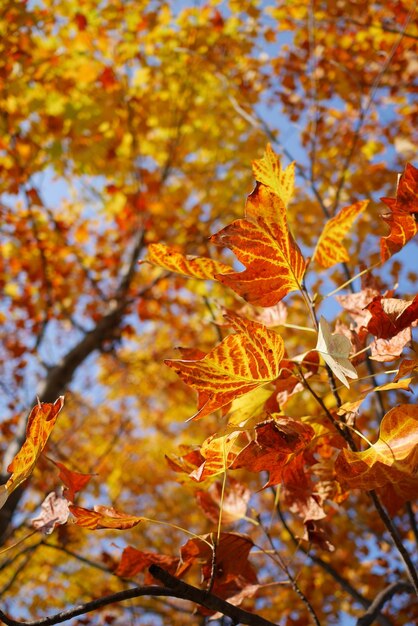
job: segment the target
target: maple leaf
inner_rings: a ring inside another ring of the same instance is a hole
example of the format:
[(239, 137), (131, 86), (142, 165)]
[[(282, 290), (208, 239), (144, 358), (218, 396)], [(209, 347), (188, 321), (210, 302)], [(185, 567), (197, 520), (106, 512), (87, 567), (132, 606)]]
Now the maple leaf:
[(269, 479), (263, 488), (280, 483), (283, 478), (283, 469), (294, 456), (305, 449), (314, 436), (314, 431), (311, 426), (284, 416), (276, 416), (275, 418), (256, 426), (255, 431), (255, 439), (248, 444), (237, 457), (233, 465), (233, 469), (244, 468), (250, 471), (257, 472), (265, 471), (269, 472)]
[(214, 279), (217, 274), (226, 274), (233, 271), (232, 268), (222, 263), (215, 261), (210, 258), (185, 255), (161, 243), (149, 244), (147, 258), (138, 263), (148, 263), (170, 271), (182, 274), (189, 277), (201, 279)]
[(32, 526), (44, 534), (47, 535), (51, 534), (57, 525), (61, 525), (66, 523), (70, 513), (67, 499), (55, 492), (50, 492), (41, 505), (41, 513), (37, 518), (33, 518), (31, 521)]
[(294, 192), (295, 166), (293, 163), (283, 170), (279, 158), (272, 149), (271, 144), (267, 144), (266, 150), (264, 156), (260, 159), (253, 162), (252, 167), (255, 179), (267, 187), (279, 197), (286, 209), (290, 200), (293, 196)]
[(386, 236), (381, 238), (381, 258), (383, 263), (394, 254), (400, 251), (406, 243), (412, 239), (418, 231), (417, 219), (418, 211), (418, 169), (408, 162), (404, 171), (400, 177), (397, 188), (396, 198), (380, 198), (390, 208), (391, 212), (381, 217), (388, 223), (391, 232)]
[(376, 337), (384, 339), (389, 339), (393, 337), (403, 330), (412, 325), (418, 320), (418, 296), (415, 296), (414, 300), (409, 301), (393, 298), (384, 298), (381, 296), (376, 296), (366, 307), (372, 316), (367, 325), (368, 331)]
[(275, 305), (290, 292), (301, 289), (301, 283), (307, 265), (288, 228), (285, 205), (279, 196), (268, 187), (257, 182), (256, 188), (248, 198), (246, 206), (246, 218), (234, 222), (210, 238), (215, 244), (229, 247), (246, 268), (243, 272), (216, 275), (216, 279), (232, 289), (253, 305), (269, 307)]
[(318, 336), (318, 340), (316, 350), (323, 356), (324, 360), (338, 379), (347, 387), (350, 387), (346, 377), (355, 379), (358, 378), (356, 370), (348, 358), (351, 348), (350, 340), (346, 336), (339, 334), (332, 334), (330, 326), (322, 316), (319, 323)]
[(87, 528), (91, 530), (102, 529), (113, 529), (124, 530), (132, 528), (143, 521), (143, 517), (132, 516), (118, 511), (112, 507), (108, 507), (100, 505), (95, 505), (93, 510), (86, 509), (80, 506), (70, 505), (69, 509), (76, 519), (74, 523), (79, 526)]
[(327, 221), (318, 240), (313, 256), (313, 260), (316, 260), (323, 268), (331, 268), (334, 264), (349, 261), (349, 256), (345, 247), (343, 246), (342, 241), (352, 226), (356, 218), (364, 211), (368, 204), (368, 200), (357, 202), (349, 206), (345, 207), (335, 216)]
[(227, 337), (202, 358), (191, 360), (184, 359), (172, 360), (165, 360), (166, 365), (172, 368), (182, 379), (185, 383), (198, 391), (198, 411), (191, 419), (201, 418), (228, 404), (234, 399), (272, 381), (279, 376), (280, 362), (284, 353), (284, 346), (282, 338), (275, 332), (258, 323), (237, 316), (225, 315), (226, 319), (237, 332)]
[(58, 415), (62, 408), (64, 403), (64, 397), (60, 396), (54, 403), (39, 403), (32, 409), (28, 418), (26, 430), (26, 438), (21, 448), (7, 468), (12, 474), (6, 483), (0, 486), (0, 508), (4, 505), (10, 494), (23, 482), (31, 475), (36, 463), (46, 444), (56, 422)]
[(359, 452), (343, 449), (336, 460), (335, 467), (338, 479), (343, 485), (347, 485), (350, 489), (357, 488), (367, 490), (377, 489), (381, 494), (392, 515), (405, 501), (415, 499), (418, 487), (418, 478), (416, 474), (416, 469), (418, 462), (418, 407), (414, 405), (400, 405), (390, 410), (383, 418), (381, 423), (378, 441), (366, 450)]

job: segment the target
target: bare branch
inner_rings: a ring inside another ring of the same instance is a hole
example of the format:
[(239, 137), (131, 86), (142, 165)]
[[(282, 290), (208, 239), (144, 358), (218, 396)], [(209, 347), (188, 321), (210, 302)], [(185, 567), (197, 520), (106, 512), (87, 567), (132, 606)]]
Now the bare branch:
[(378, 594), (364, 615), (357, 620), (356, 626), (370, 626), (377, 617), (384, 604), (392, 598), (396, 593), (413, 593), (414, 589), (410, 583), (404, 582), (395, 582), (387, 587)]
[(257, 615), (244, 610), (206, 591), (201, 590), (178, 579), (156, 565), (152, 565), (149, 569), (151, 575), (167, 585), (163, 587), (151, 585), (136, 587), (109, 595), (60, 612), (48, 617), (30, 621), (21, 621), (11, 618), (0, 610), (0, 619), (8, 626), (50, 626), (67, 621), (75, 617), (91, 612), (108, 605), (143, 596), (160, 596), (173, 597), (190, 601), (196, 604), (204, 606), (210, 610), (218, 612), (229, 617), (237, 624), (241, 623), (250, 626), (277, 626), (276, 624)]

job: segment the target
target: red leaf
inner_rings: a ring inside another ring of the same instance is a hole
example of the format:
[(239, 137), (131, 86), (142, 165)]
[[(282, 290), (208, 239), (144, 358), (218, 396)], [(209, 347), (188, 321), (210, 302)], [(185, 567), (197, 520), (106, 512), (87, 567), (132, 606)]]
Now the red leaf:
[(118, 576), (126, 578), (130, 578), (145, 571), (145, 575), (144, 584), (162, 584), (148, 573), (148, 569), (151, 564), (156, 564), (162, 567), (171, 574), (174, 575), (179, 563), (180, 558), (177, 558), (161, 554), (149, 552), (144, 552), (129, 546), (123, 550), (122, 556), (117, 568), (114, 573)]
[(418, 231), (417, 219), (418, 211), (418, 169), (408, 163), (404, 171), (399, 180), (396, 194), (396, 198), (380, 198), (392, 211), (388, 214), (382, 216), (390, 227), (390, 234), (381, 238), (381, 254), (382, 262), (386, 261), (394, 254), (401, 250), (404, 245), (415, 236)]
[(245, 468), (250, 471), (257, 472), (265, 471), (269, 472), (269, 479), (263, 488), (280, 483), (283, 477), (283, 469), (293, 456), (304, 450), (314, 436), (314, 431), (311, 426), (284, 416), (277, 417), (261, 424), (256, 427), (255, 440), (249, 443), (238, 456), (233, 465), (233, 469)]
[(83, 489), (88, 483), (94, 474), (84, 474), (68, 469), (63, 463), (52, 460), (54, 459), (49, 459), (60, 469), (59, 477), (66, 487), (64, 494), (67, 499), (71, 502), (73, 502), (75, 498), (75, 494)]
[(382, 298), (382, 296), (377, 296), (366, 307), (371, 314), (371, 318), (367, 326), (368, 331), (376, 337), (384, 339), (390, 339), (413, 324), (418, 320), (418, 296), (415, 297), (413, 301), (409, 301), (393, 298)]

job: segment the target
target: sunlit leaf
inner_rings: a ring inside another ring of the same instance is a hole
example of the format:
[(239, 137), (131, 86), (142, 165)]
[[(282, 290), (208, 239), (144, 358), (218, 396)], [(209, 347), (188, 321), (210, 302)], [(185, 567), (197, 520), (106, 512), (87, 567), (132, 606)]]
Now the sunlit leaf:
[(179, 273), (189, 277), (201, 279), (213, 279), (219, 273), (226, 274), (233, 271), (230, 267), (222, 263), (213, 260), (209, 258), (186, 255), (161, 243), (156, 243), (148, 245), (148, 253), (146, 258), (141, 263), (147, 262), (153, 265), (160, 267), (169, 271)]
[(236, 398), (273, 380), (279, 375), (280, 363), (284, 353), (283, 341), (277, 333), (268, 329), (261, 324), (244, 319), (237, 316), (225, 316), (237, 333), (228, 336), (221, 343), (200, 359), (190, 360), (182, 359), (165, 361), (182, 379), (185, 383), (198, 391), (198, 411), (192, 418), (201, 418), (226, 405)]
[(32, 410), (28, 418), (25, 442), (8, 467), (8, 471), (12, 474), (6, 483), (0, 486), (0, 508), (4, 505), (10, 494), (23, 482), (30, 476), (41, 453), (45, 446), (57, 420), (58, 415), (62, 408), (64, 403), (64, 397), (60, 396), (54, 403), (39, 403)]
[(336, 377), (347, 387), (350, 387), (346, 377), (355, 379), (358, 378), (356, 370), (348, 358), (351, 350), (351, 344), (348, 338), (340, 334), (332, 334), (330, 326), (322, 316), (319, 323), (318, 336), (318, 340), (316, 349), (322, 356)]
[(322, 267), (327, 268), (332, 267), (334, 264), (348, 261), (349, 257), (348, 253), (342, 242), (345, 237), (351, 228), (356, 218), (364, 211), (368, 204), (368, 201), (360, 201), (349, 206), (345, 207), (335, 216), (327, 221), (318, 240), (313, 257)]
[(342, 450), (336, 462), (335, 467), (339, 480), (351, 489), (356, 488), (368, 490), (381, 489), (384, 497), (384, 488), (390, 487), (397, 496), (396, 506), (409, 499), (414, 499), (418, 489), (418, 477), (416, 473), (416, 469), (418, 462), (418, 407), (414, 405), (400, 405), (390, 410), (384, 417), (381, 423), (378, 441), (365, 451), (356, 452), (346, 449)]
[(389, 235), (381, 238), (381, 257), (383, 263), (394, 254), (400, 251), (406, 243), (412, 239), (418, 231), (417, 214), (418, 216), (418, 169), (408, 162), (398, 182), (396, 198), (380, 198), (390, 208), (390, 213), (382, 216), (391, 229)]
[(258, 182), (256, 188), (248, 198), (246, 208), (246, 218), (234, 222), (210, 238), (216, 244), (229, 247), (246, 267), (245, 271), (216, 275), (217, 280), (228, 286), (253, 305), (269, 307), (275, 305), (291, 291), (300, 290), (306, 267), (306, 263), (298, 246), (289, 231), (285, 206), (276, 193)]
[(220, 517), (222, 510), (222, 524), (228, 524), (240, 520), (246, 515), (247, 508), (250, 497), (250, 490), (244, 485), (232, 478), (229, 478), (225, 490), (223, 490), (223, 484), (219, 481), (212, 484), (206, 491), (200, 490), (196, 492), (196, 499), (198, 504), (205, 514), (212, 522), (217, 523)]
[(132, 528), (144, 520), (142, 517), (133, 516), (120, 512), (113, 508), (99, 505), (94, 506), (94, 510), (85, 509), (85, 508), (73, 505), (70, 505), (70, 512), (75, 518), (75, 523), (79, 526), (87, 528), (91, 530), (102, 529), (113, 529), (124, 530)]
[(47, 535), (51, 534), (57, 525), (61, 525), (66, 523), (70, 514), (68, 500), (55, 492), (51, 492), (45, 499), (41, 506), (41, 512), (39, 516), (31, 520), (31, 525), (43, 534)]
[(411, 301), (403, 300), (395, 298), (382, 298), (382, 296), (377, 296), (366, 307), (371, 314), (371, 318), (367, 325), (368, 331), (376, 337), (384, 339), (390, 339), (406, 328), (412, 325), (416, 325), (418, 318), (418, 295)]
[(294, 189), (295, 167), (293, 163), (286, 168), (282, 170), (280, 159), (273, 150), (270, 144), (267, 144), (266, 150), (264, 156), (260, 159), (254, 161), (252, 165), (254, 176), (256, 180), (266, 186), (278, 196), (286, 209), (294, 193)]

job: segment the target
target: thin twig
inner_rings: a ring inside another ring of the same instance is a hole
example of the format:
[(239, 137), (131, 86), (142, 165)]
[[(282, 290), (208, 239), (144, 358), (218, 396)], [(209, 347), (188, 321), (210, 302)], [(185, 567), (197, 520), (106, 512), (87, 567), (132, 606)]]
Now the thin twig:
[(386, 602), (390, 600), (396, 593), (413, 593), (413, 586), (409, 583), (398, 581), (399, 582), (392, 583), (378, 594), (364, 615), (357, 620), (356, 626), (370, 626), (377, 618), (380, 611)]
[[(294, 545), (310, 559), (332, 577), (335, 581), (339, 583), (344, 590), (355, 600), (365, 608), (367, 609), (371, 606), (371, 602), (356, 589), (352, 586), (350, 582), (345, 578), (327, 562), (304, 547), (297, 539), (288, 525), (285, 519), (279, 503), (278, 502), (276, 509), (279, 517), (284, 527), (288, 533)], [(377, 614), (377, 620), (381, 626), (393, 626), (391, 621), (386, 616)]]
[(407, 501), (406, 506), (406, 507), (412, 531), (414, 535), (415, 541), (418, 547), (418, 527), (414, 512), (412, 507), (412, 503)]
[(379, 498), (374, 490), (368, 491), (368, 493), (374, 504), (377, 511), (386, 528), (391, 536), (393, 541), (397, 548), (406, 567), (407, 573), (414, 587), (415, 591), (418, 597), (418, 574), (408, 552), (403, 543), (394, 524), (381, 503)]
[(305, 606), (307, 610), (311, 616), (316, 626), (321, 626), (319, 620), (313, 607), (308, 599), (300, 588), (295, 577), (291, 573), (289, 569), (279, 556), (273, 540), (268, 529), (263, 525), (260, 514), (256, 516), (260, 527), (263, 531), (268, 541), (275, 553), (279, 558), (282, 565), (283, 570), (287, 576), (294, 591), (298, 595)]

